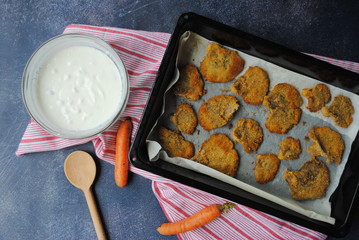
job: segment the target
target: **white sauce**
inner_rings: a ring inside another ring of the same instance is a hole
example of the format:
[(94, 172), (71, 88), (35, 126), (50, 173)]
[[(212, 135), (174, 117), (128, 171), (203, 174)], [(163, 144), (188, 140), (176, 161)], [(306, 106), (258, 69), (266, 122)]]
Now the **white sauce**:
[(83, 131), (100, 127), (114, 117), (118, 110), (120, 104), (122, 88), (121, 81), (121, 76), (119, 71), (115, 64), (107, 55), (96, 49), (91, 47), (76, 46), (67, 48), (56, 53), (49, 61), (40, 72), (37, 87), (39, 102), (43, 113), (49, 121), (54, 123), (59, 127), (73, 131)]

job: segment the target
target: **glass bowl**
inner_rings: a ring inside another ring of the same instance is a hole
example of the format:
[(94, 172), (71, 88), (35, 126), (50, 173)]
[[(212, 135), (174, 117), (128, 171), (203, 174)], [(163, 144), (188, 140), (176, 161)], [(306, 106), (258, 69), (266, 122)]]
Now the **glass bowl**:
[[(82, 139), (94, 136), (106, 130), (116, 122), (126, 106), (129, 93), (129, 81), (127, 71), (122, 60), (111, 46), (101, 39), (87, 34), (71, 33), (57, 36), (45, 42), (31, 56), (24, 70), (22, 81), (22, 94), (25, 107), (32, 118), (39, 126), (52, 135), (68, 139)], [(107, 84), (109, 80), (104, 76), (110, 76), (112, 86)], [(87, 56), (93, 54), (94, 60), (90, 60)], [(81, 52), (75, 52), (87, 50), (87, 53)], [(100, 97), (108, 100), (103, 100), (99, 101)], [(88, 66), (93, 63), (93, 67)], [(101, 62), (99, 59), (106, 60)]]

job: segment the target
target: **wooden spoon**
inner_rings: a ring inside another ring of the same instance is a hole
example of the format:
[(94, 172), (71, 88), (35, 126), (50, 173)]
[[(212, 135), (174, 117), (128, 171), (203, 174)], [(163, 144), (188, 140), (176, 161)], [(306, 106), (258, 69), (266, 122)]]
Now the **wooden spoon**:
[(96, 166), (94, 161), (92, 157), (87, 153), (83, 151), (75, 151), (70, 154), (66, 159), (64, 163), (64, 171), (67, 178), (74, 186), (80, 189), (84, 192), (89, 209), (96, 232), (98, 239), (106, 239), (105, 231), (104, 230), (98, 210), (96, 205), (93, 193), (91, 187), (94, 181), (96, 174)]

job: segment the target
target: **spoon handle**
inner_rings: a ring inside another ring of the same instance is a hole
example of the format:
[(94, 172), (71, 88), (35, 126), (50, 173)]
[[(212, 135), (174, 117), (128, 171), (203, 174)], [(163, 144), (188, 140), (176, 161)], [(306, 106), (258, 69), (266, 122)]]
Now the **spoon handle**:
[(85, 190), (83, 191), (85, 195), (87, 203), (92, 219), (95, 229), (97, 236), (99, 240), (106, 240), (106, 236), (100, 216), (97, 208), (92, 190), (91, 189)]

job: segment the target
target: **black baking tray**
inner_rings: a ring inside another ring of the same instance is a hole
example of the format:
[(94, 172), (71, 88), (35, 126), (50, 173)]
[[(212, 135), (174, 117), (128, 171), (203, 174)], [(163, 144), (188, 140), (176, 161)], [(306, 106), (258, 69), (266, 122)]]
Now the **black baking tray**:
[(180, 37), (185, 31), (192, 31), (210, 40), (236, 49), (245, 53), (262, 59), (287, 69), (349, 91), (358, 94), (359, 90), (359, 75), (301, 53), (231, 27), (194, 13), (184, 13), (179, 18), (177, 24), (171, 37), (158, 72), (157, 77), (138, 129), (135, 139), (131, 148), (130, 157), (131, 163), (136, 167), (190, 186), (267, 213), (317, 231), (336, 237), (343, 237), (349, 232), (354, 210), (358, 204), (359, 174), (359, 163), (358, 154), (359, 143), (358, 135), (352, 145), (350, 154), (338, 187), (331, 196), (332, 217), (336, 219), (335, 225), (333, 225), (306, 217), (277, 204), (252, 194), (206, 175), (171, 164), (160, 159), (154, 162), (149, 161), (146, 144), (146, 139), (156, 120), (160, 116), (163, 103), (163, 97), (168, 85), (172, 79), (175, 71), (175, 63)]

